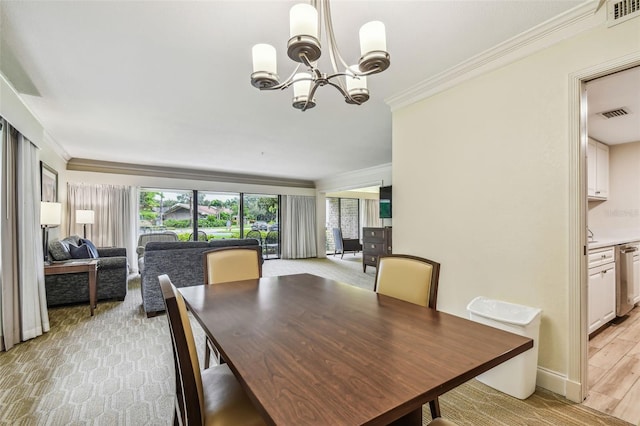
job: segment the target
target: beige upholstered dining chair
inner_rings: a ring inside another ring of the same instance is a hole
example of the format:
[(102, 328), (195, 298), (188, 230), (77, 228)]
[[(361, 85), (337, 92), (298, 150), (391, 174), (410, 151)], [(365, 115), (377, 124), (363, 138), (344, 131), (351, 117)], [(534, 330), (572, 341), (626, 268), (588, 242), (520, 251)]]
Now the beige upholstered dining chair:
[(260, 278), (262, 275), (262, 266), (260, 256), (260, 251), (258, 246), (229, 246), (205, 251), (203, 254), (203, 265), (206, 284), (217, 284), (225, 282), (237, 281)]
[(436, 309), (437, 291), (438, 287), (440, 264), (433, 261), (415, 256), (398, 254), (379, 255), (376, 271), (375, 286), (376, 292), (422, 306)]
[[(203, 252), (203, 264), (205, 284), (214, 284), (260, 278), (262, 277), (262, 269), (261, 254), (259, 246), (229, 246), (210, 250)], [(219, 363), (222, 361), (218, 350), (214, 346), (212, 342), (207, 337), (205, 349), (205, 361), (204, 365), (206, 369), (210, 366), (211, 351), (213, 350)]]
[[(376, 271), (375, 286), (376, 292), (425, 307), (436, 309), (440, 264), (427, 259), (415, 256), (399, 254), (379, 255)], [(438, 398), (429, 402), (432, 417), (437, 418), (441, 416)]]
[(160, 275), (159, 279), (169, 323), (173, 349), (176, 380), (176, 395), (174, 424), (191, 425), (263, 425), (264, 422), (227, 365), (220, 365), (204, 370), (200, 370), (194, 338), (184, 300), (167, 275)]

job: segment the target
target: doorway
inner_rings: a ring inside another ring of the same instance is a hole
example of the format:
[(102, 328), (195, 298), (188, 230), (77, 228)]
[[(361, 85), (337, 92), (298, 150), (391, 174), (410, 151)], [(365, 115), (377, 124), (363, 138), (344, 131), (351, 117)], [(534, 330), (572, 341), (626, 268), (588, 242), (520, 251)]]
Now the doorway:
[[(640, 411), (625, 406), (636, 406), (623, 401), (627, 392), (621, 391), (621, 382), (611, 385), (614, 379), (603, 379), (605, 372), (589, 365), (590, 356), (602, 349), (603, 345), (598, 348), (589, 345), (587, 321), (588, 292), (587, 251), (590, 239), (587, 235), (587, 227), (599, 227), (600, 239), (605, 239), (606, 232), (603, 228), (603, 212), (615, 221), (617, 215), (625, 216), (628, 212), (615, 206), (607, 210), (606, 201), (594, 202), (587, 202), (587, 165), (585, 159), (589, 137), (606, 143), (608, 138), (611, 146), (622, 142), (616, 133), (606, 136), (598, 126), (594, 126), (594, 113), (608, 112), (605, 100), (596, 98), (596, 86), (619, 75), (621, 82), (634, 66), (640, 71), (640, 57), (635, 57), (604, 64), (571, 77), (579, 104), (576, 113), (579, 123), (575, 128), (580, 130), (575, 140), (578, 140), (576, 182), (579, 194), (575, 196), (577, 217), (576, 218), (577, 234), (572, 237), (581, 260), (576, 262), (577, 269), (575, 282), (580, 286), (576, 289), (574, 302), (582, 308), (573, 310), (572, 317), (578, 325), (575, 329), (579, 334), (575, 347), (580, 349), (579, 353), (570, 354), (570, 372), (574, 361), (580, 359), (579, 368), (575, 365), (580, 374), (580, 397), (587, 406), (636, 424), (640, 419)], [(616, 379), (626, 380), (628, 390), (640, 395), (640, 384), (629, 370), (627, 380), (618, 371)], [(600, 217), (590, 219), (590, 210), (599, 209)], [(623, 352), (622, 344), (608, 350), (612, 352)], [(598, 393), (589, 387), (596, 386), (599, 381)], [(623, 353), (616, 362), (625, 362)], [(640, 142), (640, 136), (634, 141), (628, 140), (624, 142)], [(630, 79), (639, 85), (640, 79)], [(591, 84), (592, 89), (590, 97), (588, 88)], [(566, 396), (570, 397), (569, 385)], [(624, 366), (620, 365), (618, 370), (622, 370)], [(614, 96), (612, 89), (609, 93)]]

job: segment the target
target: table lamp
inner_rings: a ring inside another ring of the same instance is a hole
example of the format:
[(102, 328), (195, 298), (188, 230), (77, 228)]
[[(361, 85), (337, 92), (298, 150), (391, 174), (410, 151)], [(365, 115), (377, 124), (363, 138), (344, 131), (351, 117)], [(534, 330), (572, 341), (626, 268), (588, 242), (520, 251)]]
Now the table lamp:
[(95, 218), (93, 210), (75, 210), (76, 218), (76, 224), (83, 224), (83, 237), (85, 240), (87, 236), (86, 233), (86, 224), (94, 224), (94, 218)]
[(42, 227), (44, 231), (43, 234), (43, 250), (45, 263), (49, 263), (48, 242), (48, 234), (49, 228), (55, 227), (61, 225), (61, 219), (62, 207), (60, 203), (52, 202), (41, 202), (40, 221)]

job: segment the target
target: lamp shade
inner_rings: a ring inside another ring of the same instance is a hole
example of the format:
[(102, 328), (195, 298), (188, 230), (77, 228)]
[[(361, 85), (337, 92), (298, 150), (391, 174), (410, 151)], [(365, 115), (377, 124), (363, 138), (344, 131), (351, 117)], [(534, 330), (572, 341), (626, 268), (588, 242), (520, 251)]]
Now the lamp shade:
[(277, 75), (277, 70), (276, 49), (272, 46), (268, 44), (257, 44), (252, 47), (253, 69), (254, 72), (258, 72), (263, 71), (272, 73)]
[(384, 23), (377, 21), (372, 21), (363, 25), (360, 29), (359, 34), (361, 51), (361, 55), (365, 55), (370, 52), (375, 51), (381, 51), (386, 52), (386, 32)]
[[(350, 93), (355, 90), (362, 89), (367, 89), (367, 76), (360, 76), (356, 78), (347, 73), (346, 80), (347, 87), (347, 91)], [(359, 70), (357, 65), (349, 66), (349, 69), (354, 76)]]
[(93, 224), (94, 222), (94, 211), (92, 210), (76, 210), (76, 223), (81, 224)]
[(293, 6), (290, 10), (290, 36), (291, 38), (304, 35), (311, 36), (317, 39), (318, 35), (318, 14), (316, 9), (309, 4), (300, 3)]
[(294, 94), (294, 98), (298, 98), (302, 97), (306, 98), (309, 93), (311, 86), (312, 75), (308, 73), (303, 72), (301, 73), (297, 73), (294, 77), (293, 90)]
[(40, 221), (41, 225), (52, 226), (61, 224), (61, 219), (62, 207), (60, 203), (50, 202), (41, 202)]

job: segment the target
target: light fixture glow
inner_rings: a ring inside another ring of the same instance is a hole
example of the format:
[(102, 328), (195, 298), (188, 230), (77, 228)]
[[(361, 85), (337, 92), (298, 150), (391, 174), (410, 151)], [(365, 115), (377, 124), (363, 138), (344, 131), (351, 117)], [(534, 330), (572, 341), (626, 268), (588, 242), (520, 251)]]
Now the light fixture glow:
[(83, 224), (83, 238), (87, 239), (86, 228), (86, 224), (94, 224), (95, 215), (93, 210), (76, 210), (76, 224)]
[[(366, 76), (386, 70), (390, 64), (390, 57), (386, 49), (386, 33), (384, 24), (379, 21), (368, 22), (361, 27), (359, 32), (361, 56), (356, 67), (347, 65), (340, 54), (334, 34), (329, 0), (311, 0), (310, 4), (296, 4), (290, 10), (290, 38), (287, 44), (287, 56), (298, 64), (288, 78), (281, 82), (276, 71), (276, 51), (272, 46), (261, 44), (255, 45), (252, 50), (253, 62), (253, 72), (251, 76), (251, 84), (261, 90), (285, 89), (293, 85), (294, 93), (292, 106), (303, 111), (316, 106), (314, 96), (318, 87), (329, 85), (337, 89), (344, 96), (346, 103), (360, 105), (369, 99)], [(317, 62), (322, 53), (320, 41), (320, 27), (324, 32), (332, 73), (324, 73), (319, 70)], [(306, 67), (306, 72), (302, 72), (301, 66)]]

